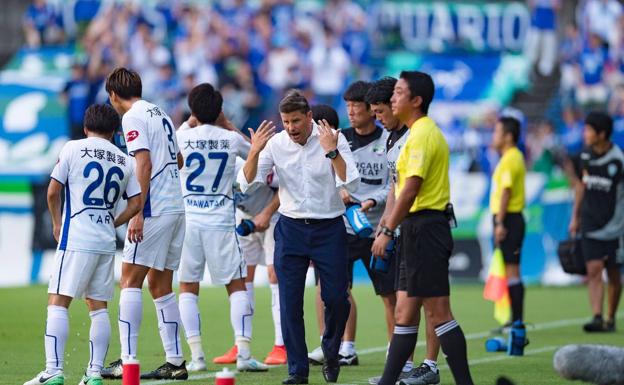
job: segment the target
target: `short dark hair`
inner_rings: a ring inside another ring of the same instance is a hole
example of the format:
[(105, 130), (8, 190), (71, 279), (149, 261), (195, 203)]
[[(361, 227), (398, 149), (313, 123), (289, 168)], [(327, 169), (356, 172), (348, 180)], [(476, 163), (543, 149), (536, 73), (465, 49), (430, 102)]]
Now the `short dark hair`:
[(90, 132), (91, 132), (103, 135), (112, 135), (120, 126), (120, 117), (113, 107), (107, 104), (94, 104), (87, 108), (84, 118), (84, 127)]
[(280, 101), (279, 106), (279, 113), (289, 113), (297, 111), (301, 111), (302, 113), (307, 114), (311, 110), (308, 102), (304, 95), (298, 90), (294, 89), (288, 91), (285, 97)]
[(189, 94), (187, 100), (192, 113), (200, 123), (207, 124), (213, 124), (217, 119), (222, 110), (223, 100), (221, 93), (208, 83), (203, 83), (194, 87)]
[(339, 128), (339, 119), (337, 111), (329, 105), (325, 104), (321, 104), (317, 105), (312, 105), (311, 109), (314, 121), (327, 120), (330, 126), (336, 129)]
[(365, 100), (366, 95), (371, 87), (371, 83), (364, 81), (359, 80), (353, 83), (348, 86), (343, 95), (343, 99), (346, 101), (355, 102), (362, 102), (367, 104), (367, 108), (369, 105)]
[(141, 79), (138, 73), (132, 70), (122, 67), (116, 68), (107, 76), (105, 86), (106, 91), (109, 95), (113, 92), (122, 99), (128, 100), (134, 97), (141, 98), (142, 96), (142, 84)]
[(384, 77), (372, 83), (367, 93), (366, 92), (365, 100), (369, 105), (374, 104), (384, 104), (391, 105), (391, 98), (393, 94), (394, 87), (398, 79), (391, 77)]
[(402, 71), (399, 77), (407, 82), (411, 98), (418, 96), (422, 97), (421, 112), (427, 115), (430, 103), (433, 99), (435, 91), (433, 80), (429, 74), (418, 71)]
[(591, 111), (587, 116), (585, 120), (585, 124), (591, 126), (595, 130), (597, 134), (605, 133), (605, 139), (610, 139), (613, 131), (613, 120), (607, 113), (600, 111)]
[(520, 127), (521, 125), (519, 120), (515, 118), (506, 116), (505, 117), (501, 117), (497, 120), (502, 126), (505, 134), (509, 133), (511, 135), (515, 145), (519, 142), (520, 134)]

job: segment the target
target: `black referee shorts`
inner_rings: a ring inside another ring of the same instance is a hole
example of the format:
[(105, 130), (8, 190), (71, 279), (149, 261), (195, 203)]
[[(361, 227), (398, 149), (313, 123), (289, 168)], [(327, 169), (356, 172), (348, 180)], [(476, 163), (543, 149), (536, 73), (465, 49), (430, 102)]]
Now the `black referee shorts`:
[(401, 232), (399, 242), (400, 260), (398, 284), (398, 290), (405, 291), (409, 297), (436, 297), (449, 296), (450, 292), (449, 277), (449, 261), (453, 248), (453, 241), (449, 224), (447, 219), (442, 211), (424, 210), (409, 215), (401, 224)]
[[(503, 256), (505, 263), (512, 264), (520, 264), (521, 252), (523, 242), (525, 235), (525, 221), (522, 213), (507, 213), (503, 222), (503, 224), (507, 232), (506, 236), (499, 246)], [(495, 227), (495, 216), (493, 216), (493, 222)]]
[[(360, 238), (355, 235), (347, 234), (348, 264), (348, 273), (350, 288), (353, 284), (353, 278), (354, 266), (357, 260), (361, 260), (373, 285), (374, 290), (376, 295), (386, 295), (394, 293), (396, 289), (395, 285), (397, 265), (396, 264), (396, 256), (389, 261), (388, 272), (383, 273), (370, 269), (370, 263), (372, 255), (371, 250), (374, 238)], [(318, 273), (315, 267), (315, 281), (318, 286)]]

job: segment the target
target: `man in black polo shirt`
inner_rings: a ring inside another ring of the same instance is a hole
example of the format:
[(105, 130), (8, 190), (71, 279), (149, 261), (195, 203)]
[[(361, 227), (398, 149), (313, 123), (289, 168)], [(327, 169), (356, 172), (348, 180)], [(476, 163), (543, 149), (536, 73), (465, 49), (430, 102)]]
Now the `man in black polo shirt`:
[[(621, 239), (624, 233), (624, 155), (619, 147), (610, 141), (614, 121), (607, 115), (600, 112), (592, 112), (586, 117), (583, 137), (585, 146), (580, 156), (580, 163), (577, 167), (577, 179), (575, 185), (575, 194), (574, 207), (569, 230), (572, 235), (581, 234), (582, 253), (586, 262), (589, 296), (591, 306), (594, 316), (593, 320), (583, 326), (586, 332), (615, 332), (615, 317), (622, 289), (620, 271), (622, 259)], [(604, 322), (602, 312), (604, 293), (602, 273), (605, 268), (609, 279), (608, 288), (608, 319)]]

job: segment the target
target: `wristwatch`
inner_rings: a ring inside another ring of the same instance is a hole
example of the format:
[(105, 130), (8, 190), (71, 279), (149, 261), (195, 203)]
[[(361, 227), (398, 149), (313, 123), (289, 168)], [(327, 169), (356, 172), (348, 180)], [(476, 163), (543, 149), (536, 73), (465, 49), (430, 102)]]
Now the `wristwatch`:
[(390, 229), (389, 228), (385, 226), (381, 226), (380, 229), (380, 233), (381, 233), (391, 238), (394, 238), (395, 236), (395, 232)]
[(339, 150), (337, 149), (330, 151), (327, 153), (326, 153), (325, 157), (331, 159), (331, 160), (335, 159), (338, 155), (339, 154)]

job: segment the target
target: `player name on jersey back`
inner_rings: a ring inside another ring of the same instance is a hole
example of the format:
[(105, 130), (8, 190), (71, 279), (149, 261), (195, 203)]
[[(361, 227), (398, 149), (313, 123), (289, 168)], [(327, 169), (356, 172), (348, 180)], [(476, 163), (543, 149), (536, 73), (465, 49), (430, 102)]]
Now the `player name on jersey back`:
[(198, 223), (205, 227), (220, 228), (232, 228), (235, 224), (235, 216), (233, 186), (236, 176), (235, 166), (237, 157), (246, 158), (250, 145), (238, 133), (210, 125), (203, 125), (191, 128), (184, 124), (177, 132), (177, 137), (184, 160), (184, 167), (180, 170), (181, 180), (187, 223)]
[(122, 124), (128, 152), (132, 156), (143, 149), (149, 151), (152, 168), (150, 186), (145, 202), (144, 217), (158, 216), (163, 214), (184, 213), (177, 161), (177, 155), (179, 150), (174, 127), (171, 120), (167, 114), (157, 106), (144, 100), (139, 100), (125, 113), (122, 119)]
[(140, 194), (140, 189), (134, 173), (134, 162), (110, 142), (102, 138), (92, 137), (68, 142), (63, 148), (59, 156), (59, 160), (50, 176), (65, 186), (65, 199), (59, 245), (59, 250), (85, 251), (89, 252), (114, 253), (116, 249), (116, 238), (114, 224), (114, 209), (124, 193), (129, 197)]

